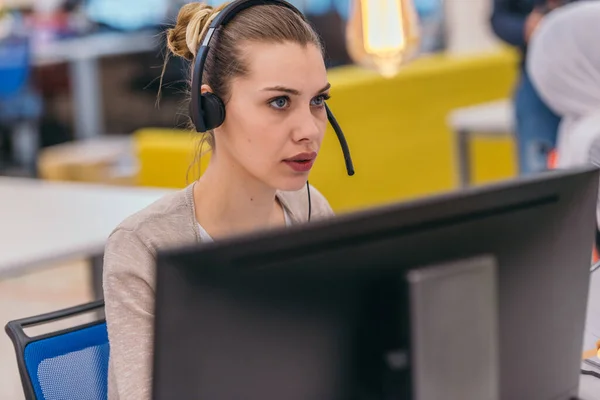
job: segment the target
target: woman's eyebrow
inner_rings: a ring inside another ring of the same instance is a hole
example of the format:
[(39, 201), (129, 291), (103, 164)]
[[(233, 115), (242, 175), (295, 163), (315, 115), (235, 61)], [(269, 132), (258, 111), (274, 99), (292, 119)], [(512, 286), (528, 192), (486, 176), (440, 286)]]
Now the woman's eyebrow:
[(327, 83), (322, 89), (317, 92), (318, 93), (322, 93), (330, 89), (331, 88), (331, 84), (329, 83)]
[[(282, 86), (274, 86), (272, 87), (267, 87), (261, 90), (266, 91), (271, 91), (282, 92), (298, 96), (302, 93), (296, 89), (286, 87)], [(331, 85), (330, 83), (326, 83), (328, 84), (317, 92), (317, 93), (321, 93), (326, 91), (330, 89)]]
[(300, 91), (299, 91), (295, 89), (289, 88), (282, 86), (275, 86), (273, 87), (268, 87), (261, 90), (266, 91), (270, 91), (283, 92), (294, 95), (300, 95)]

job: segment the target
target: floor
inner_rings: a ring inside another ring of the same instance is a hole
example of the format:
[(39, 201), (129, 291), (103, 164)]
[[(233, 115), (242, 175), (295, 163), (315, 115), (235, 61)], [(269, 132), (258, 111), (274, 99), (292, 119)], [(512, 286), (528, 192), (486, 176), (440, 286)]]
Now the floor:
[(86, 262), (77, 261), (64, 265), (52, 266), (40, 269), (40, 271), (23, 276), (0, 281), (0, 399), (7, 400), (23, 400), (23, 396), (12, 343), (4, 331), (5, 324), (11, 320), (57, 310), (87, 302), (92, 299), (89, 273)]

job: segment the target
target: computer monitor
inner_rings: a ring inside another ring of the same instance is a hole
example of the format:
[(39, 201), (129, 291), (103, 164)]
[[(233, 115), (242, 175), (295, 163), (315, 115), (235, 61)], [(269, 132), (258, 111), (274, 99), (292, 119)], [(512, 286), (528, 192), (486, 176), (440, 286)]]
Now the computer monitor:
[[(497, 314), (481, 326), (475, 318), (446, 318), (440, 334), (460, 329), (467, 335), (480, 328), (479, 341), (497, 322), (499, 395), (484, 398), (543, 400), (569, 399), (577, 394), (584, 328), (599, 175), (594, 169), (555, 172), (340, 216), (329, 220), (158, 253), (157, 278), (153, 399), (187, 398), (234, 399), (425, 399), (414, 392), (415, 385), (426, 380), (432, 386), (445, 378), (452, 387), (451, 376), (416, 376), (422, 365), (417, 365), (414, 344), (422, 338), (415, 336), (414, 321), (428, 319), (435, 322), (436, 307), (415, 307), (412, 274), (447, 265), (478, 262), (477, 271), (490, 271), (489, 265), (496, 264)], [(445, 347), (448, 352), (469, 354), (469, 346), (449, 340)], [(427, 363), (447, 362), (442, 351), (429, 353)], [(484, 313), (495, 300), (480, 293)], [(456, 369), (468, 367), (468, 361), (455, 357)], [(493, 384), (488, 375), (473, 374), (472, 381), (486, 379)], [(449, 312), (459, 312), (459, 303), (447, 305)], [(479, 281), (485, 283), (489, 273), (483, 273)], [(389, 356), (396, 354), (396, 361), (389, 363)]]

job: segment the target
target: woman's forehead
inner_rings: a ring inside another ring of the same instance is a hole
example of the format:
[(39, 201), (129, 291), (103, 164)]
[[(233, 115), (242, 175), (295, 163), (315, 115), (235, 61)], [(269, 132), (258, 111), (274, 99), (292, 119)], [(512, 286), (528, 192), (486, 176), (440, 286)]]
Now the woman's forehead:
[(305, 46), (294, 43), (256, 43), (252, 42), (245, 46), (244, 56), (248, 70), (247, 80), (257, 85), (290, 87), (300, 91), (309, 89), (314, 86), (316, 91), (327, 83), (326, 70), (321, 52), (317, 46), (310, 44)]

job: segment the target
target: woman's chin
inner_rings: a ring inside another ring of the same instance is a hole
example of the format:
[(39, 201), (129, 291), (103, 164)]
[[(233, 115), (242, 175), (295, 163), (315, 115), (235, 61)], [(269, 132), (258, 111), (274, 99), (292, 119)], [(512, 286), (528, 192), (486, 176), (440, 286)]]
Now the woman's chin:
[(303, 177), (299, 176), (292, 179), (288, 178), (284, 180), (278, 185), (277, 184), (277, 189), (281, 191), (297, 191), (302, 189), (306, 186), (307, 178), (308, 177), (304, 176)]

